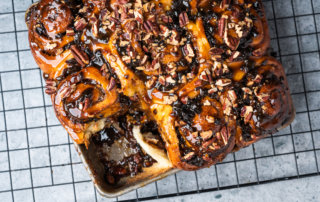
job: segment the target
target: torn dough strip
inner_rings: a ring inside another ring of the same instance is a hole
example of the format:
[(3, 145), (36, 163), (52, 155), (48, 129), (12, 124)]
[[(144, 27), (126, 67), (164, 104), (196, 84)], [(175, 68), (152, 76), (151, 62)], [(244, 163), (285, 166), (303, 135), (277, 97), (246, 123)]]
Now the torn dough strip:
[(166, 153), (161, 149), (154, 147), (151, 145), (145, 142), (142, 135), (140, 131), (140, 127), (138, 126), (134, 126), (133, 129), (133, 135), (136, 140), (137, 140), (138, 144), (142, 147), (145, 152), (158, 162), (161, 167), (172, 167), (172, 165), (168, 158)]

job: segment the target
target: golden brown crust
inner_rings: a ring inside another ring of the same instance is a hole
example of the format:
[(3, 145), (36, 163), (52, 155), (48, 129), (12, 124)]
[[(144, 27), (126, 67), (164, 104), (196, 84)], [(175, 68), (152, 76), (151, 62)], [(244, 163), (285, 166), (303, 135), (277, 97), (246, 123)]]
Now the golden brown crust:
[(111, 0), (108, 5), (103, 1), (75, 1), (43, 0), (31, 7), (27, 16), (30, 46), (35, 59), (45, 74), (47, 85), (47, 93), (51, 95), (58, 119), (77, 143), (89, 143), (90, 136), (103, 128), (105, 119), (126, 113), (131, 107), (122, 105), (120, 97), (124, 96), (134, 102), (137, 108), (147, 115), (149, 120), (155, 122), (165, 143), (169, 158), (174, 167), (186, 170), (194, 170), (211, 165), (221, 160), (231, 151), (249, 145), (266, 135), (274, 132), (292, 117), (293, 110), (287, 82), (282, 66), (273, 58), (265, 56), (270, 42), (265, 14), (260, 0), (212, 0), (190, 1), (188, 6), (180, 0), (144, 2), (140, 0)]

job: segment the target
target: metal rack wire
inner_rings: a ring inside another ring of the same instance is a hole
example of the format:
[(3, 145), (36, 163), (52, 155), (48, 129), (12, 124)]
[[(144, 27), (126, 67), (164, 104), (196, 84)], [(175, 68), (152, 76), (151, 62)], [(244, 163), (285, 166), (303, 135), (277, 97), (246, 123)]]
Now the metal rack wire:
[[(286, 129), (234, 154), (230, 154), (223, 162), (209, 168), (194, 172), (180, 172), (174, 175), (122, 196), (111, 200), (123, 201), (128, 200), (143, 200), (183, 195), (255, 185), (296, 178), (319, 175), (320, 147), (320, 56), (319, 48), (320, 26), (320, 0), (265, 0), (264, 3), (267, 14), (271, 37), (271, 45), (277, 58), (282, 62), (287, 74), (297, 113), (296, 120)], [(24, 12), (32, 2), (31, 0), (0, 1), (0, 137), (0, 198), (6, 201), (37, 201), (62, 199), (68, 201), (78, 201), (77, 199), (92, 201), (109, 201), (100, 196), (89, 179), (75, 151), (71, 141), (56, 119), (48, 96), (44, 94), (42, 75), (32, 58), (27, 42), (27, 29), (24, 23)]]

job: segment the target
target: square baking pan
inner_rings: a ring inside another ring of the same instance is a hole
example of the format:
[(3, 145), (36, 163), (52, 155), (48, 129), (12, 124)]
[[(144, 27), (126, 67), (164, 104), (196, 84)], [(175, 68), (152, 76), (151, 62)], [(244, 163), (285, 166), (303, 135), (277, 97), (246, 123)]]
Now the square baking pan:
[[(138, 173), (136, 176), (132, 177), (128, 176), (123, 178), (115, 185), (109, 185), (105, 179), (105, 171), (104, 166), (97, 155), (97, 149), (94, 144), (90, 144), (88, 148), (85, 147), (85, 145), (79, 145), (74, 143), (76, 149), (89, 175), (95, 186), (98, 191), (102, 196), (110, 198), (119, 196), (131, 191), (137, 189), (155, 181), (159, 180), (175, 173), (179, 171), (179, 170), (167, 165), (163, 165), (160, 163), (154, 163), (151, 167), (143, 168), (143, 172)], [(296, 110), (292, 109), (292, 116), (286, 120), (282, 127), (278, 128), (278, 131), (290, 125), (294, 119)]]

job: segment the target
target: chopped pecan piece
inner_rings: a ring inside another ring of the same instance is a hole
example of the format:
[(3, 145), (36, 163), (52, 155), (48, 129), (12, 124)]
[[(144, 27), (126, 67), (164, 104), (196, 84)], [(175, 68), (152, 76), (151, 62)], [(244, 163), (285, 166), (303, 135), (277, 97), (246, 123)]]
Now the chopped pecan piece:
[(48, 51), (52, 50), (57, 47), (57, 43), (49, 43), (45, 45), (44, 49)]
[(240, 52), (238, 51), (234, 51), (229, 58), (230, 61), (232, 61), (239, 57), (240, 56)]
[(176, 71), (177, 67), (176, 63), (172, 62), (168, 63), (167, 67), (167, 71), (168, 73), (172, 73)]
[(228, 93), (228, 97), (231, 102), (232, 102), (234, 108), (235, 107), (237, 106), (236, 99), (237, 101), (237, 96), (234, 90), (229, 90)]
[(217, 92), (218, 90), (215, 86), (211, 86), (213, 87), (209, 89), (208, 92), (209, 94), (213, 94)]
[(221, 4), (221, 8), (224, 9), (228, 7), (231, 1), (232, 0), (222, 0)]
[(208, 123), (214, 123), (215, 119), (214, 117), (210, 116), (206, 116), (206, 119)]
[(199, 80), (200, 79), (204, 81), (209, 81), (209, 79), (205, 71), (202, 71), (199, 76)]
[(244, 87), (242, 88), (243, 92), (245, 92), (247, 94), (252, 95), (252, 90), (251, 92), (250, 88), (246, 87)]
[(165, 104), (169, 104), (169, 105), (177, 101), (178, 99), (179, 98), (175, 95), (171, 95), (167, 96), (163, 96), (163, 99)]
[(170, 76), (166, 76), (166, 83), (170, 84), (174, 84), (177, 82)]
[(224, 126), (221, 130), (220, 132), (222, 139), (224, 143), (224, 145), (227, 145), (229, 138), (229, 132), (226, 126)]
[(183, 97), (180, 99), (183, 104), (187, 104), (188, 102), (188, 97), (186, 96), (184, 97)]
[(231, 79), (218, 79), (215, 84), (218, 86), (222, 87), (230, 85), (232, 83)]
[(159, 83), (164, 86), (166, 85), (166, 80), (164, 76), (160, 76), (158, 80)]
[(93, 36), (97, 38), (98, 38), (99, 31), (98, 30), (98, 22), (95, 22), (92, 26), (91, 31)]
[(140, 62), (140, 65), (145, 65), (147, 63), (148, 57), (147, 55), (144, 55)]
[(81, 19), (76, 20), (74, 25), (76, 30), (80, 31), (84, 29), (87, 25), (87, 21), (83, 18), (79, 18)]
[(183, 158), (185, 160), (191, 160), (195, 155), (195, 153), (194, 152), (190, 152), (186, 154)]
[(166, 41), (168, 44), (176, 46), (180, 44), (179, 39), (179, 34), (176, 30), (172, 30), (171, 32), (170, 30), (170, 35), (169, 39), (166, 40), (168, 41)]
[(153, 88), (155, 86), (157, 79), (157, 78), (158, 77), (154, 76), (146, 82), (146, 87), (149, 89)]
[(111, 76), (109, 83), (108, 88), (107, 86), (107, 91), (111, 91), (116, 85), (116, 82), (114, 78), (112, 77)]
[(69, 36), (74, 36), (75, 34), (74, 30), (72, 28), (68, 28), (66, 31), (66, 35)]
[(247, 123), (249, 122), (252, 116), (253, 112), (253, 107), (251, 106), (244, 106), (243, 108), (242, 106), (241, 113), (240, 115), (242, 115), (240, 116), (244, 118), (244, 122)]
[(223, 103), (223, 113), (228, 116), (231, 114), (232, 109), (232, 105), (231, 101), (227, 98), (220, 97), (222, 98), (220, 98), (222, 105)]
[(262, 76), (258, 74), (257, 76), (256, 74), (256, 76), (253, 81), (253, 82), (258, 84), (259, 83), (260, 83), (263, 77)]
[(261, 102), (265, 102), (269, 100), (270, 96), (269, 94), (265, 93), (261, 93), (257, 95), (256, 95), (259, 101)]
[(211, 130), (209, 131), (205, 131), (200, 133), (200, 135), (204, 142), (205, 141), (209, 139), (213, 136), (213, 132)]
[(192, 49), (191, 43), (190, 45), (189, 43), (185, 45), (182, 50), (183, 50), (183, 52), (187, 61), (190, 63), (192, 62), (192, 58), (196, 56), (195, 55), (193, 48)]
[(210, 101), (206, 100), (205, 101), (203, 104), (205, 106), (211, 106), (211, 105)]

